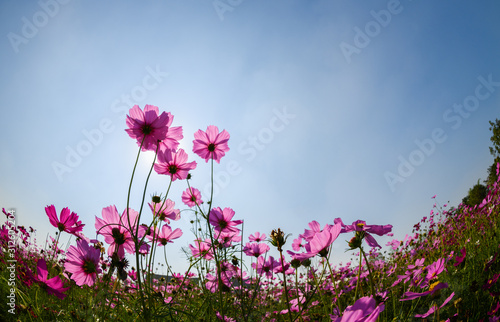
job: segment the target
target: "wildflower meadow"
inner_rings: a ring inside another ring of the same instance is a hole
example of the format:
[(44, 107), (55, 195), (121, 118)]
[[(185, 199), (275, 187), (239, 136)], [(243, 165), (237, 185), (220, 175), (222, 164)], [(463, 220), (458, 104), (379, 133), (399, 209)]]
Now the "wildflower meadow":
[[(131, 175), (126, 209), (119, 209), (113, 204), (104, 206), (93, 222), (81, 222), (77, 209), (69, 209), (63, 205), (47, 205), (45, 213), (57, 232), (43, 248), (32, 241), (33, 229), (15, 225), (11, 219), (15, 215), (3, 208), (7, 220), (0, 230), (1, 255), (0, 266), (0, 311), (3, 320), (12, 321), (343, 321), (500, 321), (500, 272), (499, 179), (488, 183), (479, 201), (474, 204), (469, 200), (454, 207), (436, 204), (403, 239), (389, 241), (390, 252), (382, 254), (378, 236), (392, 236), (394, 227), (388, 222), (366, 222), (361, 218), (351, 223), (333, 217), (327, 222), (311, 221), (302, 232), (282, 231), (280, 227), (270, 227), (248, 234), (242, 230), (244, 220), (227, 204), (219, 204), (213, 194), (213, 171), (230, 150), (230, 133), (213, 125), (195, 132), (191, 151), (184, 151), (178, 144), (184, 137), (182, 126), (172, 126), (173, 115), (149, 104), (142, 109), (137, 105), (130, 109), (126, 119), (126, 132), (137, 145), (137, 158), (130, 161)], [(167, 276), (155, 275), (155, 258), (168, 257), (167, 247), (184, 234), (193, 234), (186, 256), (190, 267), (184, 272), (169, 271)], [(189, 182), (199, 162), (210, 163), (212, 190), (209, 200), (203, 200), (200, 191)], [(182, 214), (171, 199), (179, 193), (184, 208), (195, 216), (191, 233), (175, 227)], [(146, 182), (134, 181), (140, 154), (155, 154)], [(332, 250), (333, 243), (341, 243), (357, 259), (344, 265), (332, 265), (335, 254)], [(148, 197), (148, 181), (151, 175), (167, 176), (168, 184), (165, 192)], [(141, 204), (130, 204), (132, 186), (144, 186)], [(64, 250), (59, 240), (62, 235), (73, 235), (75, 241)], [(95, 228), (95, 236), (85, 236), (82, 232), (85, 224)], [(492, 170), (498, 178), (500, 163)], [(271, 256), (271, 248), (279, 255)]]

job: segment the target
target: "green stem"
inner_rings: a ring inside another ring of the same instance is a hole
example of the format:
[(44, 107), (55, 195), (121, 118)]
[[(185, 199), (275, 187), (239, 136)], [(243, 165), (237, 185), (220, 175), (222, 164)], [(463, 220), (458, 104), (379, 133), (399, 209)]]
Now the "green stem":
[(286, 274), (285, 272), (284, 261), (281, 246), (280, 247), (279, 251), (280, 253), (280, 257), (284, 282), (285, 297), (286, 299), (288, 310), (288, 316), (290, 321), (294, 321), (292, 320), (291, 309), (288, 294), (286, 279)]
[(217, 249), (214, 241), (215, 241), (210, 224), (209, 220), (210, 212), (212, 208), (213, 200), (213, 157), (211, 160), (211, 191), (210, 195), (209, 208), (206, 217), (207, 223), (207, 227), (211, 241), (211, 245), (214, 251), (214, 257), (216, 264), (218, 283), (218, 287), (220, 310), (220, 314), (224, 317), (224, 308), (222, 290), (221, 267), (220, 258), (218, 255)]
[[(137, 228), (135, 234), (131, 231), (131, 234), (135, 244), (136, 261), (137, 271), (137, 281), (140, 294), (141, 298), (142, 307), (142, 311), (147, 319), (149, 316), (148, 312), (146, 312), (146, 308), (143, 291), (142, 290), (141, 273), (139, 257), (139, 244), (137, 240), (138, 232), (138, 222), (139, 218), (137, 218)], [(128, 191), (127, 198), (127, 204), (126, 208), (127, 216), (127, 220), (129, 225), (128, 228), (129, 230), (131, 227), (130, 216), (129, 212), (130, 198), (132, 184), (142, 147), (146, 136), (144, 136), (138, 151), (131, 178)]]
[(365, 253), (362, 247), (360, 247), (360, 250), (363, 255), (364, 259), (365, 257), (366, 264), (368, 268), (370, 285), (372, 295), (374, 298), (376, 294), (375, 291), (374, 284), (373, 282), (371, 269), (367, 258)]
[(340, 314), (341, 311), (342, 312), (340, 303), (340, 299), (338, 291), (338, 283), (335, 282), (334, 279), (333, 271), (329, 262), (328, 260), (328, 265), (331, 276), (332, 284), (335, 284), (335, 291), (337, 299), (337, 300), (335, 303)]
[(298, 302), (297, 302), (300, 314), (299, 317), (300, 317), (300, 321), (303, 321), (302, 314), (302, 307), (300, 299), (300, 297), (298, 285), (299, 285), (298, 280), (298, 266), (295, 270), (295, 283), (297, 290)]
[(55, 257), (56, 257), (57, 249), (58, 242), (61, 234), (61, 231), (59, 231), (58, 235), (57, 233), (57, 238), (53, 247), (53, 249), (54, 253), (53, 251), (52, 261), (54, 261)]
[(358, 298), (358, 288), (360, 280), (361, 271), (362, 261), (362, 253), (360, 252), (359, 258), (359, 262), (358, 273), (356, 285), (354, 301), (356, 301)]

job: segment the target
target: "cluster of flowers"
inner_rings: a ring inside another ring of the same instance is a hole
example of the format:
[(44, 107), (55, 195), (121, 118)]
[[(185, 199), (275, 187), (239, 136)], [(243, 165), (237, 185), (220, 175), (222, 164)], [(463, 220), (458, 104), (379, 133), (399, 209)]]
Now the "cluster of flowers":
[[(309, 320), (308, 312), (322, 301), (319, 293), (331, 298), (331, 312), (329, 317), (333, 321), (375, 321), (391, 302), (400, 302), (402, 306), (409, 301), (437, 297), (440, 292), (450, 288), (444, 277), (451, 269), (458, 273), (466, 265), (468, 253), (481, 246), (480, 241), (463, 244), (455, 233), (474, 225), (477, 230), (486, 234), (488, 229), (497, 225), (493, 216), (499, 202), (497, 182), (480, 206), (445, 212), (438, 222), (434, 218), (439, 213), (434, 211), (415, 226), (415, 233), (401, 241), (393, 240), (387, 244), (393, 251), (390, 260), (384, 260), (378, 252), (381, 247), (374, 236), (392, 236), (392, 225), (369, 225), (360, 219), (347, 226), (339, 217), (322, 227), (318, 221), (310, 222), (307, 229), (291, 242), (291, 250), (283, 251), (288, 237), (279, 229), (272, 231), (269, 237), (264, 233), (256, 232), (248, 237), (248, 242), (239, 251), (251, 258), (255, 274), (243, 270), (236, 256), (232, 256), (243, 239), (241, 226), (244, 221), (234, 219), (235, 211), (228, 207), (212, 207), (212, 200), (204, 203), (200, 191), (189, 184), (190, 172), (197, 167), (196, 161), (188, 161), (188, 154), (178, 146), (183, 136), (182, 127), (172, 127), (173, 117), (170, 113), (159, 113), (158, 107), (147, 104), (143, 111), (137, 105), (130, 109), (126, 122), (128, 135), (135, 140), (141, 151), (154, 151), (156, 158), (153, 167), (156, 172), (169, 177), (171, 181), (186, 180), (188, 187), (182, 192), (181, 201), (207, 223), (202, 233), (195, 232), (196, 237), (189, 247), (193, 261), (206, 270), (202, 278), (204, 288), (212, 293), (238, 291), (234, 294), (242, 294), (250, 289), (257, 292), (262, 289), (276, 299), (286, 298), (287, 309), (265, 313), (264, 319), (274, 321), (281, 315)], [(96, 235), (103, 236), (106, 247), (100, 241), (83, 236), (83, 225), (77, 214), (64, 207), (58, 216), (54, 205), (47, 206), (45, 210), (50, 222), (58, 231), (57, 239), (53, 240), (51, 251), (38, 259), (34, 270), (25, 265), (19, 271), (25, 284), (38, 283), (49, 294), (64, 299), (69, 288), (64, 280), (73, 280), (76, 285), (92, 287), (99, 279), (116, 271), (118, 279), (137, 292), (141, 292), (140, 281), (153, 272), (153, 268), (137, 260), (138, 270), (128, 269), (126, 254), (153, 258), (156, 247), (163, 247), (182, 236), (182, 229), (172, 229), (171, 221), (179, 221), (181, 211), (175, 208), (175, 202), (165, 197), (154, 196), (149, 204), (153, 219), (149, 224), (141, 223), (141, 213), (127, 206), (121, 214), (114, 205), (103, 208), (101, 217), (95, 217)], [(229, 134), (210, 124), (206, 131), (198, 130), (194, 135), (193, 152), (207, 162), (219, 162), (228, 150)], [(331, 267), (332, 244), (344, 233), (353, 233), (347, 244), (349, 249), (359, 251), (359, 267), (350, 267), (351, 263), (338, 267)], [(499, 250), (483, 266), (489, 277), (481, 287), (497, 304), (487, 313), (495, 317), (500, 309), (499, 274), (495, 269), (500, 266)], [(173, 274), (176, 283), (149, 285), (154, 291), (164, 296), (164, 303), (176, 304), (176, 296), (194, 275), (188, 271), (185, 275)], [(454, 297), (456, 292), (452, 292), (439, 303), (434, 302), (413, 317), (424, 318), (441, 311)], [(76, 244), (65, 251), (58, 247), (58, 240), (63, 232), (77, 237)], [(57, 260), (65, 267), (63, 274), (49, 277), (48, 263)], [(0, 238), (3, 244), (9, 234), (5, 224), (0, 231)], [(271, 257), (269, 244), (277, 248), (280, 258)], [(227, 321), (235, 320), (221, 312), (217, 312), (217, 318)], [(313, 268), (312, 262), (316, 257), (323, 270)], [(440, 254), (432, 258), (425, 266), (426, 254)], [(27, 245), (28, 233), (24, 230), (23, 243)], [(258, 296), (264, 305), (268, 296)], [(22, 263), (23, 254), (16, 254), (18, 260)], [(370, 250), (366, 255), (364, 248), (367, 244)], [(301, 268), (306, 269), (306, 274), (298, 273)], [(391, 297), (400, 301), (387, 301)], [(208, 211), (201, 205), (208, 204)], [(427, 231), (421, 231), (427, 223)]]

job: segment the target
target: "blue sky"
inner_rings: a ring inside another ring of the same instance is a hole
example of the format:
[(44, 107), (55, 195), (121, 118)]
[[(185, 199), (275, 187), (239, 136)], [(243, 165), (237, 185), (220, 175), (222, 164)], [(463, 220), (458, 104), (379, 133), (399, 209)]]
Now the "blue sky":
[[(496, 1), (469, 2), (461, 1), (372, 1), (368, 3), (345, 1), (164, 1), (151, 3), (44, 0), (37, 2), (2, 1), (0, 5), (1, 55), (0, 101), (3, 107), (1, 134), (0, 206), (16, 209), (18, 224), (36, 227), (39, 242), (55, 232), (44, 212), (44, 206), (54, 204), (59, 212), (65, 206), (78, 213), (86, 226), (83, 232), (94, 238), (94, 217), (112, 203), (122, 212), (138, 145), (125, 133), (125, 112), (133, 105), (151, 104), (174, 115), (173, 125), (184, 127), (182, 146), (198, 164), (191, 184), (204, 192), (209, 181), (209, 166), (192, 152), (193, 133), (212, 124), (230, 132), (230, 151), (215, 168), (218, 190), (213, 205), (234, 208), (237, 218), (245, 220), (245, 237), (256, 231), (268, 233), (278, 227), (295, 238), (315, 219), (323, 225), (340, 216), (346, 224), (362, 218), (369, 224), (393, 224), (395, 237), (402, 239), (433, 207), (435, 193), (440, 204), (457, 205), (477, 180), (486, 178), (486, 170), (493, 160), (488, 151), (490, 134), (488, 121), (499, 117), (500, 89), (500, 4)], [(171, 226), (184, 230), (184, 236), (166, 249), (174, 270), (186, 268), (180, 248), (192, 242), (189, 211), (182, 211), (183, 218)], [(141, 158), (130, 207), (138, 210), (151, 155), (146, 153)], [(154, 174), (145, 195), (165, 192), (169, 178)], [(335, 246), (332, 260), (345, 262), (349, 258), (344, 241), (350, 237), (341, 235)], [(170, 195), (180, 209), (186, 209), (179, 200), (186, 183), (175, 181)]]

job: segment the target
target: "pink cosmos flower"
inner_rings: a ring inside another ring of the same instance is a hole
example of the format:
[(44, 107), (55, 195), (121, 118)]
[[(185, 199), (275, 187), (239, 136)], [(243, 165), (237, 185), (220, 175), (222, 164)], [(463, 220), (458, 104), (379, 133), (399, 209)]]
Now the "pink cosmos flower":
[(172, 181), (179, 179), (181, 180), (186, 179), (189, 171), (195, 169), (197, 165), (195, 161), (187, 163), (188, 156), (184, 150), (180, 148), (176, 153), (175, 151), (168, 149), (158, 151), (158, 160), (154, 166), (155, 171), (159, 174), (164, 174), (170, 176)]
[[(168, 243), (173, 243), (173, 240), (178, 238), (182, 236), (183, 232), (180, 228), (178, 228), (173, 231), (172, 231), (171, 227), (167, 225), (163, 225), (160, 232), (156, 231), (156, 236), (154, 236), (154, 240), (156, 241), (158, 246), (164, 246)], [(149, 235), (146, 237), (151, 241), (153, 241), (153, 236)]]
[(34, 276), (30, 270), (26, 270), (29, 277), (34, 281), (38, 283), (46, 290), (48, 294), (52, 294), (60, 299), (64, 299), (66, 296), (65, 292), (69, 289), (69, 287), (65, 288), (63, 287), (64, 285), (59, 276), (51, 277), (53, 278), (48, 279), (48, 272), (46, 263), (44, 259), (39, 259), (37, 263), (37, 276)]
[(413, 281), (423, 281), (423, 277), (421, 277), (421, 273), (423, 272), (423, 266), (425, 259), (426, 258), (420, 258), (422, 259), (417, 259), (414, 265), (412, 264), (408, 265), (406, 271), (404, 275), (398, 275), (398, 279), (393, 283), (392, 287), (393, 287), (398, 284), (402, 281), (406, 284), (410, 279)]
[(220, 320), (226, 322), (235, 322), (238, 321), (234, 319), (226, 316), (222, 316), (219, 312), (216, 312), (216, 317)]
[(150, 208), (154, 215), (158, 217), (160, 220), (165, 222), (170, 225), (170, 221), (169, 219), (176, 221), (180, 219), (180, 210), (176, 209), (174, 209), (175, 205), (175, 202), (169, 199), (166, 199), (164, 203), (163, 202), (157, 203), (150, 202), (149, 204)]
[[(240, 276), (240, 272), (238, 268), (230, 263), (222, 261), (220, 264), (220, 273), (221, 281), (223, 288), (231, 288), (231, 279), (235, 276)], [(218, 290), (219, 283), (218, 279), (218, 275), (217, 271), (213, 277), (211, 274), (207, 274), (206, 277), (207, 282), (206, 287), (213, 293)]]
[[(306, 300), (306, 295), (305, 297), (303, 293), (299, 288), (298, 293), (299, 291), (298, 297), (290, 301), (291, 306), (290, 309), (291, 312), (298, 312), (300, 311), (299, 302), (300, 301), (302, 307)], [(319, 304), (319, 301), (314, 301), (309, 304), (309, 308), (315, 306)], [(279, 312), (283, 315), (288, 313), (288, 309), (285, 309)]]
[(194, 134), (195, 139), (193, 142), (193, 152), (197, 154), (207, 162), (209, 159), (213, 159), (218, 163), (220, 163), (220, 159), (226, 154), (224, 153), (230, 150), (227, 143), (230, 137), (229, 133), (225, 130), (219, 133), (219, 129), (215, 125), (211, 125), (207, 127), (206, 132), (199, 130)]
[[(496, 306), (492, 307), (492, 308), (487, 314), (491, 316), (495, 316), (500, 310), (500, 301), (497, 301), (497, 302)], [(497, 171), (497, 176), (498, 174), (498, 169)]]
[(257, 262), (258, 263), (252, 263), (252, 267), (256, 270), (259, 275), (261, 275), (266, 274), (267, 278), (271, 278), (274, 270), (280, 265), (279, 262), (274, 259), (273, 256), (269, 256), (267, 260), (264, 259), (264, 257), (258, 257)]
[(274, 269), (274, 273), (279, 274), (283, 274), (283, 270), (287, 276), (295, 273), (295, 269), (292, 267), (291, 267), (290, 263), (284, 260), (282, 266), (281, 261), (278, 261), (278, 267), (277, 265)]
[(327, 224), (321, 232), (316, 233), (304, 247), (307, 252), (299, 254), (289, 251), (287, 251), (293, 258), (302, 261), (309, 258), (319, 254), (322, 257), (326, 257), (328, 254), (330, 245), (334, 242), (339, 235), (341, 230), (340, 222), (332, 226)]
[(129, 111), (129, 115), (127, 115), (126, 123), (129, 128), (125, 130), (131, 138), (136, 139), (139, 146), (141, 146), (141, 150), (145, 151), (149, 150), (156, 151), (158, 143), (167, 137), (168, 126), (171, 122), (169, 114), (163, 112), (159, 116), (159, 111), (157, 106), (149, 105), (145, 106), (144, 111), (140, 109), (138, 105), (134, 105)]
[(242, 219), (233, 221), (231, 220), (236, 212), (230, 208), (225, 208), (222, 211), (220, 207), (212, 209), (209, 214), (209, 220), (210, 224), (214, 226), (216, 231), (227, 232), (237, 232), (240, 230), (237, 228), (233, 226), (235, 226), (243, 223)]
[(220, 231), (216, 230), (214, 236), (214, 237), (219, 243), (219, 247), (227, 248), (231, 247), (233, 243), (237, 243), (241, 241), (241, 235), (239, 235), (240, 231), (241, 230), (233, 231)]
[[(492, 286), (496, 284), (496, 283), (500, 277), (500, 273), (496, 273), (498, 274), (494, 274), (492, 278), (487, 280), (485, 284), (483, 284), (482, 288), (483, 290), (487, 290), (491, 288)], [(492, 294), (491, 291), (490, 294)]]
[(377, 304), (375, 299), (371, 296), (364, 296), (366, 297), (359, 298), (352, 306), (348, 306), (343, 313), (342, 317), (339, 317), (334, 320), (332, 317), (332, 321), (339, 322), (375, 322), (377, 319), (380, 313), (384, 311), (385, 307), (384, 303)]
[(464, 246), (460, 251), (461, 255), (456, 257), (455, 260), (456, 261), (453, 265), (456, 267), (458, 266), (465, 260), (466, 256), (466, 249)]
[(447, 283), (438, 283), (436, 284), (431, 286), (428, 291), (420, 293), (413, 292), (409, 291), (404, 293), (403, 295), (405, 298), (399, 300), (402, 301), (412, 300), (414, 299), (425, 296), (430, 295), (441, 289), (445, 288), (449, 288)]
[(394, 250), (396, 250), (401, 246), (401, 242), (396, 239), (393, 239), (393, 240), (387, 243), (386, 246), (392, 246), (390, 247)]
[(132, 269), (128, 272), (128, 276), (134, 281), (138, 280), (137, 279), (137, 273), (134, 268), (133, 266)]
[(176, 150), (179, 144), (179, 142), (183, 137), (182, 131), (182, 127), (181, 126), (177, 127), (171, 127), (172, 122), (174, 117), (170, 112), (166, 112), (169, 118), (169, 120), (167, 124), (168, 130), (165, 139), (161, 140), (159, 147), (159, 150), (167, 149)]
[(453, 292), (439, 307), (439, 308), (434, 304), (426, 313), (419, 315), (421, 314), (416, 314), (415, 317), (420, 318), (425, 318), (430, 315), (434, 313), (437, 310), (442, 308), (443, 307), (454, 297), (455, 293)]
[(441, 258), (427, 267), (427, 273), (426, 280), (429, 281), (430, 281), (435, 278), (444, 270), (445, 266), (445, 262), (444, 258)]
[(60, 219), (58, 219), (54, 204), (45, 208), (46, 213), (49, 218), (50, 223), (55, 227), (59, 229), (60, 232), (64, 231), (71, 234), (75, 234), (83, 230), (84, 225), (78, 220), (79, 218), (77, 214), (70, 211), (68, 207), (63, 208), (60, 214)]
[(202, 199), (201, 198), (201, 193), (198, 189), (190, 187), (189, 186), (182, 194), (182, 199), (183, 203), (192, 208), (203, 203)]
[(302, 243), (302, 239), (303, 238), (299, 237), (295, 239), (294, 239), (292, 243), (292, 249), (296, 251), (300, 251), (304, 246)]
[(77, 240), (77, 247), (71, 245), (68, 251), (65, 265), (64, 266), (68, 272), (72, 273), (71, 278), (80, 286), (84, 285), (92, 286), (95, 282), (97, 275), (103, 272), (99, 266), (100, 250), (97, 249), (91, 246), (84, 240)]
[(248, 240), (249, 238), (249, 241), (257, 242), (257, 243), (265, 241), (266, 237), (266, 234), (262, 233), (262, 235), (260, 232), (256, 232), (253, 234), (249, 235)]
[(304, 233), (299, 235), (299, 237), (303, 238), (304, 240), (308, 242), (309, 241), (313, 238), (315, 234), (321, 232), (321, 225), (315, 220), (311, 222), (307, 225), (311, 228), (309, 229), (311, 230), (305, 229)]
[(415, 264), (410, 264), (406, 267), (410, 270), (413, 270), (419, 267), (423, 267), (425, 260), (425, 258), (420, 258), (422, 259), (416, 259)]
[(193, 257), (202, 257), (207, 260), (210, 260), (214, 258), (213, 252), (211, 246), (210, 239), (206, 239), (204, 242), (198, 239), (196, 240), (195, 241), (195, 246), (194, 246), (190, 244), (189, 247), (191, 249)]
[(376, 234), (377, 235), (382, 236), (391, 232), (393, 225), (366, 225), (366, 221), (358, 220), (349, 225), (345, 225), (339, 217), (333, 222), (337, 223), (341, 223), (342, 227), (341, 233), (345, 233), (353, 231), (363, 233), (364, 235), (364, 239), (370, 247), (376, 247), (381, 248), (381, 247), (370, 233)]
[[(111, 256), (117, 250), (119, 258), (124, 258), (124, 250), (131, 254), (135, 254), (135, 247), (131, 232), (135, 233), (137, 222), (138, 212), (132, 209), (129, 209), (129, 216), (127, 219), (127, 210), (125, 210), (121, 216), (118, 213), (118, 212), (114, 205), (103, 208), (102, 213), (102, 220), (96, 216), (95, 228), (98, 234), (103, 235), (107, 244), (111, 245), (108, 249), (108, 255)], [(144, 243), (141, 248), (148, 247)]]
[(251, 256), (258, 257), (267, 252), (271, 249), (270, 248), (267, 244), (259, 243), (247, 243), (243, 249), (243, 251), (247, 256)]

